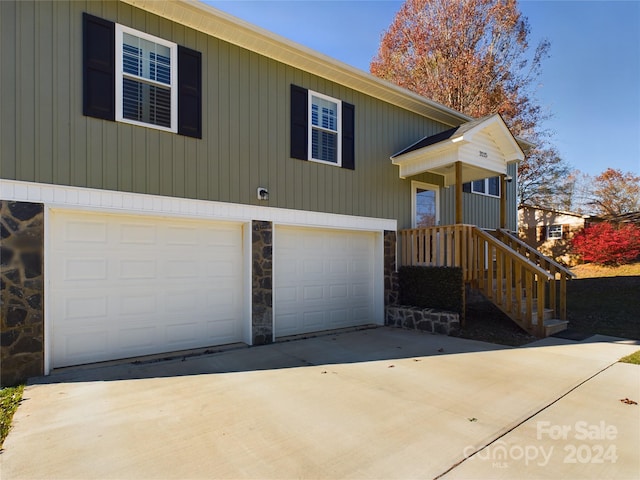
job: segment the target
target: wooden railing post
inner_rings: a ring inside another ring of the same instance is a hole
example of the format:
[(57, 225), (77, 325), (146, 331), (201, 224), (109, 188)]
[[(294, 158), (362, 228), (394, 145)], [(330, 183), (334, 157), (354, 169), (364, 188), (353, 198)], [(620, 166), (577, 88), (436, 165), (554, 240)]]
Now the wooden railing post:
[(536, 283), (537, 285), (537, 322), (536, 329), (538, 336), (544, 337), (545, 329), (544, 325), (545, 305), (545, 284), (539, 276)]

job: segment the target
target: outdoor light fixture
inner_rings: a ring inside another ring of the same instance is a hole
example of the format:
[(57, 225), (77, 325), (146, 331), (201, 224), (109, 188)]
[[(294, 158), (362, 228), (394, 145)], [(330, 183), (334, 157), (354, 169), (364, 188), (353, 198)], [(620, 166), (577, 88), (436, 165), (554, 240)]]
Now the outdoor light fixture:
[(269, 198), (269, 193), (267, 189), (263, 187), (258, 187), (257, 190), (257, 199), (260, 200), (268, 200)]

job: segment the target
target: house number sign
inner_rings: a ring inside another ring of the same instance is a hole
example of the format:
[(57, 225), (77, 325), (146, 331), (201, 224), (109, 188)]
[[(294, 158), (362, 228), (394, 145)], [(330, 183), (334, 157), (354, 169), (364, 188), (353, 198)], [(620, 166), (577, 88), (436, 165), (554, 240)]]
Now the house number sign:
[(487, 152), (481, 151), (479, 151), (479, 156), (483, 158), (487, 158), (488, 156)]

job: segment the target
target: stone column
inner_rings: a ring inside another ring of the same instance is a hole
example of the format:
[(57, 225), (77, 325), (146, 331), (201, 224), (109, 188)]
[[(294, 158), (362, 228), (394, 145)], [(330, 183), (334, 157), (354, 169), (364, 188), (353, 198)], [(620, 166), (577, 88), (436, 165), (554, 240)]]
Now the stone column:
[(396, 265), (396, 231), (388, 231), (384, 230), (384, 284), (385, 306), (397, 304), (399, 292)]
[(2, 386), (9, 386), (24, 382), (27, 378), (44, 374), (44, 278), (43, 274), (44, 248), (44, 205), (37, 203), (0, 201), (0, 268), (1, 284), (0, 288), (1, 304), (0, 352), (1, 372), (0, 382)]
[(272, 343), (273, 339), (272, 280), (272, 248), (273, 226), (271, 222), (254, 220), (252, 224), (252, 340), (254, 345), (260, 345)]

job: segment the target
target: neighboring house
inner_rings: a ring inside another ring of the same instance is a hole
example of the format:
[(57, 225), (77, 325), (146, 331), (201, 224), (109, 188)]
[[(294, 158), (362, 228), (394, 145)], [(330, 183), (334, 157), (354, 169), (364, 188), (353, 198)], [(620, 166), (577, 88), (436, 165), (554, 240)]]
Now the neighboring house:
[(576, 260), (570, 251), (570, 243), (573, 236), (594, 221), (593, 216), (528, 205), (521, 205), (518, 209), (518, 231), (520, 238), (532, 247), (544, 254), (564, 264), (569, 265), (575, 264)]
[(640, 226), (640, 212), (628, 212), (628, 213), (616, 215), (608, 215), (599, 217), (596, 221), (601, 222), (605, 221), (617, 224), (631, 224), (635, 225)]
[(251, 345), (268, 343), (285, 336), (371, 323), (383, 324), (390, 295), (390, 276), (396, 267), (396, 232), (417, 225), (473, 224), (484, 228), (516, 228), (517, 162), (523, 159), (522, 142), (516, 141), (498, 115), (474, 119), (204, 5), (188, 1), (59, 1), (0, 1), (1, 114), (0, 143), (0, 192), (2, 223), (2, 356), (3, 382), (65, 366), (238, 342)]

